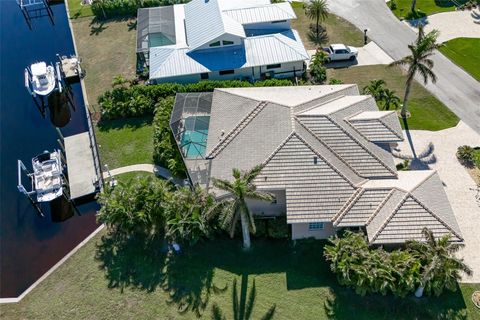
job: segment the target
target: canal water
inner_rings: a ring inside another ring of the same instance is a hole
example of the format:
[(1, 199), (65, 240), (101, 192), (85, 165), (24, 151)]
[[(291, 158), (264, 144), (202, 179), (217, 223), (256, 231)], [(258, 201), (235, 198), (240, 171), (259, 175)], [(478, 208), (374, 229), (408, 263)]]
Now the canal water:
[[(55, 62), (56, 54), (68, 55), (75, 54), (64, 3), (52, 5), (54, 26), (47, 16), (31, 19), (31, 30), (15, 0), (0, 0), (0, 174), (0, 298), (17, 297), (94, 230), (97, 226), (95, 219), (96, 202), (78, 206), (79, 213), (62, 222), (53, 222), (49, 206), (44, 206), (46, 218), (40, 217), (27, 198), (17, 190), (17, 159), (22, 160), (31, 170), (31, 158), (45, 150), (51, 151), (59, 147), (57, 140), (59, 136), (50, 120), (48, 110), (45, 119), (41, 115), (24, 85), (24, 68), (37, 61)], [(71, 121), (60, 130), (65, 137), (87, 131), (87, 123), (83, 98), (80, 83), (72, 84), (73, 100), (76, 109), (71, 111)], [(25, 185), (29, 188), (24, 177)]]

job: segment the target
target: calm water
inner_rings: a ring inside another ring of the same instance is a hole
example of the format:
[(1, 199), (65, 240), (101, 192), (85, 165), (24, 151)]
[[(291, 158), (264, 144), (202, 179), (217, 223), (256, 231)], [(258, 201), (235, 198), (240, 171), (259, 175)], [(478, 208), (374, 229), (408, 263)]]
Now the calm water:
[[(1, 172), (0, 181), (0, 297), (16, 297), (21, 293), (97, 227), (94, 214), (96, 207), (95, 203), (78, 206), (82, 216), (76, 215), (64, 222), (52, 223), (50, 210), (45, 206), (46, 218), (40, 218), (26, 197), (17, 191), (17, 159), (21, 160), (30, 168), (31, 158), (45, 150), (51, 150), (58, 147), (57, 140), (58, 136), (49, 118), (48, 111), (44, 120), (24, 87), (24, 68), (37, 60), (55, 62), (55, 54), (66, 55), (74, 54), (74, 50), (64, 4), (52, 5), (55, 25), (52, 25), (48, 17), (41, 17), (32, 20), (32, 29), (30, 30), (15, 0), (0, 0), (0, 168)], [(73, 84), (75, 111), (69, 124), (61, 129), (64, 137), (88, 130), (80, 84)]]

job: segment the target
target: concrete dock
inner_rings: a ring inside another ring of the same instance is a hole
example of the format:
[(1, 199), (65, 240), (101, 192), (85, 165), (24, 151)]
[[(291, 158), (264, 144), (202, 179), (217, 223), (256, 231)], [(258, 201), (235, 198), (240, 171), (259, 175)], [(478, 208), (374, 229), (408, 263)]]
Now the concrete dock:
[(64, 138), (65, 149), (69, 183), (70, 189), (70, 196), (72, 200), (95, 193), (97, 184), (99, 179), (97, 175), (94, 160), (93, 150), (88, 132), (85, 132)]

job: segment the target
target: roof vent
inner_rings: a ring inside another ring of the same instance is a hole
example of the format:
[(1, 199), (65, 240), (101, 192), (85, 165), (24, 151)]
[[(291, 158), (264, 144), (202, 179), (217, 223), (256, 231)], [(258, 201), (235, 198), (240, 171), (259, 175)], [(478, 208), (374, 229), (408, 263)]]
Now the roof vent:
[(314, 164), (316, 165), (318, 162), (318, 157), (316, 156), (314, 156), (313, 159)]

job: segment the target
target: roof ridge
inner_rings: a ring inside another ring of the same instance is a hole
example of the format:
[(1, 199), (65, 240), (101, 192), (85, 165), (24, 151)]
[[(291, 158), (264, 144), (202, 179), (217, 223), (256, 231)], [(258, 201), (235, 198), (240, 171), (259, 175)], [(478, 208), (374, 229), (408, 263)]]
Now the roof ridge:
[[(437, 171), (435, 170), (417, 170), (420, 171), (430, 171), (430, 173), (423, 179), (416, 184), (411, 190), (405, 192), (411, 193), (417, 189), (419, 187), (426, 181), (434, 175)], [(414, 171), (416, 170), (411, 170)]]
[[(159, 66), (156, 71), (154, 75), (160, 71), (163, 68), (167, 61), (171, 59), (173, 54), (173, 53), (177, 51), (175, 48), (165, 48), (157, 47), (159, 48), (155, 50), (167, 51), (171, 51), (170, 52), (168, 55)], [(152, 57), (149, 57), (149, 61), (150, 59)]]
[(331, 221), (332, 221), (334, 226), (337, 226), (339, 222), (338, 220), (344, 217), (349, 209), (354, 205), (359, 198), (360, 197), (365, 193), (365, 189), (363, 188), (358, 188), (356, 191), (349, 199), (332, 218)]
[[(339, 95), (341, 96), (334, 97), (321, 103), (317, 104), (306, 109), (301, 111), (298, 115), (299, 116), (307, 116), (301, 114), (304, 113), (316, 108), (317, 108), (323, 105), (345, 97), (347, 97), (347, 95)], [(337, 92), (331, 92), (326, 95), (321, 97), (327, 97), (330, 95)], [(312, 99), (311, 101), (306, 102), (306, 103), (314, 101), (316, 99)], [(320, 98), (315, 98), (318, 99)]]
[(400, 139), (404, 140), (403, 134), (402, 136), (401, 136), (396, 133), (395, 130), (394, 130), (388, 125), (387, 124), (383, 119), (387, 116), (386, 115), (382, 117), (377, 120), (379, 121), (391, 132), (397, 137)]
[(399, 191), (403, 191), (396, 188), (392, 188), (387, 195), (384, 200), (383, 200), (379, 203), (377, 207), (373, 212), (367, 221), (366, 221), (365, 225), (368, 226), (380, 210), (391, 197), (396, 190)]
[(278, 152), (291, 138), (295, 133), (296, 132), (292, 131), (283, 142), (281, 142), (279, 146), (270, 154), (262, 164), (262, 166), (265, 166)]
[[(363, 95), (344, 95), (337, 98), (338, 99), (333, 99), (324, 103), (320, 104), (316, 106), (303, 111), (301, 112), (304, 113), (328, 103), (341, 99), (348, 97), (365, 97), (364, 99), (343, 104), (342, 103), (342, 108), (334, 111), (327, 114), (322, 114), (322, 116), (329, 116), (330, 114), (334, 114), (340, 111), (362, 102), (370, 97), (371, 96)], [(314, 117), (319, 115), (305, 115), (299, 114), (306, 117)]]
[(265, 101), (260, 101), (257, 105), (221, 140), (216, 146), (212, 148), (212, 151), (208, 154), (206, 158), (210, 158), (214, 157), (220, 153), (242, 130), (260, 113), (269, 102)]
[(462, 241), (463, 241), (463, 237), (456, 232), (442, 219), (421, 202), (418, 198), (413, 195), (414, 194), (409, 193), (409, 196), (418, 204), (425, 210), (435, 218), (436, 218), (438, 222), (439, 222), (443, 225), (448, 229)]
[(304, 124), (300, 120), (297, 116), (294, 116), (294, 117), (300, 125), (304, 128), (318, 141), (326, 148), (331, 152), (343, 163), (351, 170), (356, 174), (361, 177), (362, 177), (358, 171), (354, 168), (342, 157), (334, 150), (329, 146), (323, 140), (316, 136), (314, 132), (313, 132)]
[(386, 226), (398, 211), (401, 206), (405, 203), (409, 196), (408, 192), (407, 194), (404, 195), (402, 199), (392, 212), (390, 215), (383, 223), (377, 231), (373, 236), (370, 242), (374, 242), (381, 232), (382, 231), (383, 231)]
[(286, 42), (283, 38), (289, 39), (289, 41), (293, 41), (293, 42), (297, 43), (297, 41), (289, 38), (286, 36), (281, 32), (279, 33), (272, 34), (277, 40), (281, 42), (289, 48), (297, 53), (301, 55), (305, 55), (306, 52), (307, 54), (307, 58), (309, 58), (308, 54), (305, 48), (305, 52), (301, 52), (295, 48), (290, 44)]
[[(348, 132), (340, 125), (333, 119), (328, 115), (324, 116), (329, 119), (332, 123), (338, 127), (348, 136), (354, 141), (363, 149), (374, 158), (388, 170), (396, 176), (398, 176), (397, 171), (392, 169), (389, 167), (367, 147), (352, 135)], [(368, 140), (365, 140), (368, 142), (374, 144)]]

